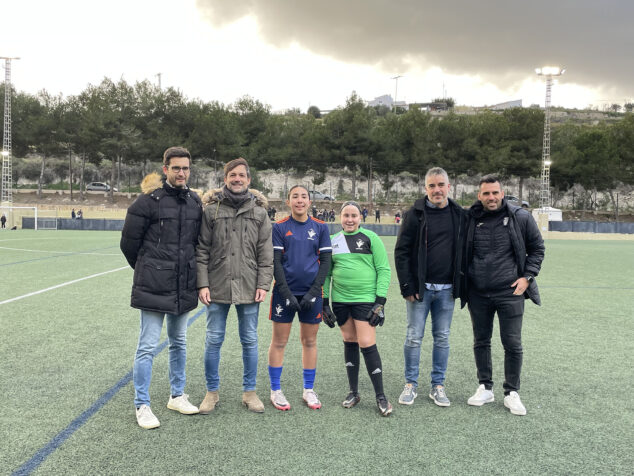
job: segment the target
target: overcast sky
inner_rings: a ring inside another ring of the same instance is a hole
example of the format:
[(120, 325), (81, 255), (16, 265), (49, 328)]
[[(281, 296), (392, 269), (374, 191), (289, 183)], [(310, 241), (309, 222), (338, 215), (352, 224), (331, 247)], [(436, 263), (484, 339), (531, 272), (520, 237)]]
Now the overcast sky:
[(634, 100), (634, 34), (630, 23), (634, 15), (634, 0), (446, 0), (442, 2), (425, 0), (112, 0), (103, 3), (86, 0), (1, 0), (0, 13), (3, 21), (0, 45), (0, 56), (21, 56), (13, 62), (12, 79), (16, 89), (33, 93), (42, 89), (66, 95), (77, 94), (90, 83), (97, 84), (102, 78), (157, 81), (160, 72), (162, 85), (178, 88), (188, 97), (230, 103), (245, 93), (272, 106), (274, 111), (295, 106), (305, 111), (311, 104), (327, 110), (343, 104), (353, 90), (366, 100), (385, 94), (395, 95), (395, 75), (402, 75), (398, 82), (398, 100), (423, 102), (447, 94), (461, 104), (476, 106), (520, 99), (527, 105), (544, 102), (544, 83), (533, 73), (536, 66), (559, 65), (568, 69), (553, 90), (553, 104), (580, 108)]

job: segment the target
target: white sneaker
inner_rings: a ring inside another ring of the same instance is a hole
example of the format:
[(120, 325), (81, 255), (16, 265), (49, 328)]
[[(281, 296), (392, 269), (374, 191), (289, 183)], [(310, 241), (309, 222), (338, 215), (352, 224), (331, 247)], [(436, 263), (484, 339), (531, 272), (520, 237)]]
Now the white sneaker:
[(144, 404), (139, 407), (136, 411), (136, 417), (138, 425), (142, 428), (147, 429), (151, 429), (159, 427), (160, 423), (157, 417), (154, 415), (149, 406)]
[(270, 397), (271, 402), (275, 408), (279, 410), (284, 411), (290, 410), (291, 406), (284, 395), (281, 389), (279, 390), (271, 390)]
[(188, 401), (188, 394), (183, 394), (174, 398), (170, 397), (167, 404), (167, 408), (178, 412), (185, 415), (195, 414), (199, 413), (199, 409)]
[(467, 404), (475, 406), (481, 406), (487, 403), (494, 402), (494, 395), (492, 390), (486, 390), (484, 384), (481, 384), (474, 395), (468, 399)]
[(512, 414), (517, 415), (526, 415), (526, 409), (521, 401), (518, 393), (513, 390), (510, 394), (504, 397), (504, 406), (509, 409)]
[(307, 405), (311, 409), (320, 409), (322, 405), (319, 400), (317, 395), (313, 389), (303, 389), (303, 399)]

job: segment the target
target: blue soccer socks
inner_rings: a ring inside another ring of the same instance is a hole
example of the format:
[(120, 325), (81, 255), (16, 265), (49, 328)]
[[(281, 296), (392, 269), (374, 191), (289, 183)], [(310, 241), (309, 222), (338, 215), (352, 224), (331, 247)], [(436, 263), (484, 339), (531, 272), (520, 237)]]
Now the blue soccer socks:
[(315, 378), (316, 370), (315, 368), (311, 369), (303, 369), (303, 373), (304, 389), (312, 389), (314, 386), (314, 382)]
[(281, 383), (280, 383), (283, 366), (276, 367), (268, 366), (269, 373), (271, 390), (281, 390)]

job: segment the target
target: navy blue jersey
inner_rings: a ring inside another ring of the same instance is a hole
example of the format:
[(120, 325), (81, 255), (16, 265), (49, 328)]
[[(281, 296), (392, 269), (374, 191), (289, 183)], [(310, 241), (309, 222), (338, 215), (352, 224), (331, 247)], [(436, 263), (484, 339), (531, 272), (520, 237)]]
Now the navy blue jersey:
[(315, 279), (319, 268), (319, 252), (332, 252), (328, 226), (324, 222), (310, 216), (306, 222), (299, 222), (290, 216), (273, 224), (272, 238), (274, 250), (283, 251), (282, 262), (284, 272), (289, 289), (295, 295), (302, 296), (309, 290)]

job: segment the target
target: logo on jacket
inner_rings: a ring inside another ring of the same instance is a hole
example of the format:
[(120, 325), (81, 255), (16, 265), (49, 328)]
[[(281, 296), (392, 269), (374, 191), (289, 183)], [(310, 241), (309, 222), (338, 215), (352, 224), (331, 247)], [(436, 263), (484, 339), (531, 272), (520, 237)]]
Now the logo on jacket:
[(292, 236), (293, 234), (291, 230), (288, 230), (285, 235), (286, 236)]
[(509, 219), (508, 217), (504, 217), (503, 222), (503, 226), (507, 226), (508, 224)]
[(316, 232), (311, 228), (312, 229), (308, 230), (308, 240), (314, 240), (315, 235), (316, 237)]
[(360, 239), (359, 238), (356, 242), (357, 247), (356, 249), (358, 250), (362, 250), (364, 242)]
[[(282, 315), (283, 308), (282, 307), (280, 304), (277, 304), (276, 307), (276, 311), (275, 316), (277, 317), (281, 317)], [(287, 301), (288, 303), (288, 300)]]

